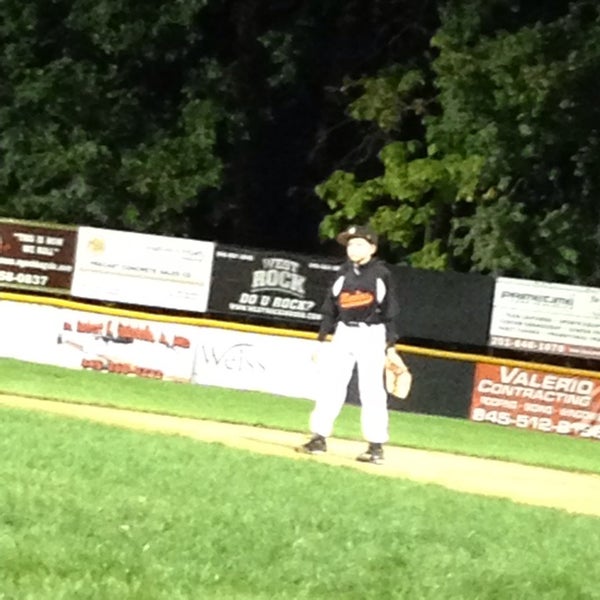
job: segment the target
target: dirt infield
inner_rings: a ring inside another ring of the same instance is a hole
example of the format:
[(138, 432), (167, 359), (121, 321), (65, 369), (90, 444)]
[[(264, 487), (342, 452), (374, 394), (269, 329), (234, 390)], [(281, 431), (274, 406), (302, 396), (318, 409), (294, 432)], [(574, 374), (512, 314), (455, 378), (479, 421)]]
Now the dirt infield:
[(390, 446), (386, 448), (386, 464), (377, 466), (357, 462), (354, 458), (363, 448), (363, 443), (333, 438), (329, 444), (329, 453), (316, 457), (296, 453), (293, 448), (306, 439), (301, 434), (270, 429), (146, 413), (127, 410), (34, 399), (0, 394), (0, 406), (47, 412), (121, 427), (183, 436), (267, 455), (275, 455), (298, 460), (309, 460), (356, 469), (380, 476), (395, 477), (426, 483), (434, 483), (457, 491), (509, 499), (520, 503), (561, 509), (569, 512), (600, 517), (600, 476), (565, 472), (492, 460)]

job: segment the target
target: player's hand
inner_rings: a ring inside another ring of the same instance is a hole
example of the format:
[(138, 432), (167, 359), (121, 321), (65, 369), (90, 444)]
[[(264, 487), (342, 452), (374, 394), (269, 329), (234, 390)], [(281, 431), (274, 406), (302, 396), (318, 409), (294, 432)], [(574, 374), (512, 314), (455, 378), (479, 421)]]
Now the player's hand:
[(409, 370), (401, 356), (396, 352), (395, 348), (392, 347), (387, 349), (386, 354), (385, 369), (392, 372), (396, 375), (399, 375)]
[(324, 349), (323, 346), (323, 342), (319, 342), (315, 349), (314, 350), (311, 356), (311, 359), (313, 363), (317, 364), (321, 361)]

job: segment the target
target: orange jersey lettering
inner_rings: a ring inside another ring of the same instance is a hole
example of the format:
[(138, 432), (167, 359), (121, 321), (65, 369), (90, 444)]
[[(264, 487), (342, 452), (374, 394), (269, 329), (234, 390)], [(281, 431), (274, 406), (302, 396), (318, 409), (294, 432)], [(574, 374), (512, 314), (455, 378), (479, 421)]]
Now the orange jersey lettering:
[(356, 291), (352, 292), (342, 292), (339, 297), (339, 306), (344, 309), (362, 307), (371, 305), (375, 300), (374, 294), (371, 292)]

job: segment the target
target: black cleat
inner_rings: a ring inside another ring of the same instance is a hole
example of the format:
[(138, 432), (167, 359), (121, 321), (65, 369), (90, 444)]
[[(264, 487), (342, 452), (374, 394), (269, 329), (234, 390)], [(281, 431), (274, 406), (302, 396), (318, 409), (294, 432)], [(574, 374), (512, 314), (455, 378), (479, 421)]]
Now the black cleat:
[(297, 452), (316, 455), (317, 454), (324, 454), (327, 450), (326, 438), (316, 434), (306, 443), (296, 448)]
[(383, 464), (384, 460), (383, 449), (381, 444), (373, 443), (369, 443), (368, 449), (357, 457), (357, 461), (375, 464)]

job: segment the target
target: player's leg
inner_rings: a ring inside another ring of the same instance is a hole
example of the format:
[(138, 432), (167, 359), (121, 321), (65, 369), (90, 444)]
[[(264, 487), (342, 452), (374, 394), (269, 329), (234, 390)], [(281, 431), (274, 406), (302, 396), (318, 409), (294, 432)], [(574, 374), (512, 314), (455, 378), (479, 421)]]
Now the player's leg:
[(319, 367), (322, 371), (321, 382), (310, 418), (310, 429), (312, 433), (327, 437), (331, 435), (334, 424), (344, 404), (347, 394), (347, 387), (352, 374), (355, 358), (348, 347), (334, 340), (322, 357)]
[[(369, 443), (369, 447), (365, 455), (371, 455), (376, 454), (375, 459), (368, 462), (378, 462), (377, 457), (383, 458), (383, 452), (380, 446), (388, 441), (388, 414), (387, 403), (388, 397), (384, 385), (385, 347), (385, 330), (383, 326), (372, 326), (363, 330), (363, 341), (360, 352), (357, 356), (358, 386), (361, 402), (361, 424), (363, 436)], [(360, 461), (369, 457), (361, 455)]]
[(313, 437), (308, 442), (297, 448), (298, 451), (315, 454), (325, 452), (327, 448), (325, 439), (332, 434), (335, 422), (345, 402), (348, 384), (351, 377), (355, 361), (352, 349), (352, 337), (356, 332), (348, 332), (346, 327), (338, 327), (331, 343), (324, 345), (318, 363), (319, 375), (319, 388), (315, 400), (315, 404), (310, 416), (309, 427)]

